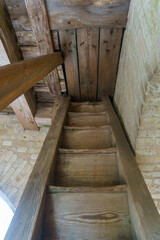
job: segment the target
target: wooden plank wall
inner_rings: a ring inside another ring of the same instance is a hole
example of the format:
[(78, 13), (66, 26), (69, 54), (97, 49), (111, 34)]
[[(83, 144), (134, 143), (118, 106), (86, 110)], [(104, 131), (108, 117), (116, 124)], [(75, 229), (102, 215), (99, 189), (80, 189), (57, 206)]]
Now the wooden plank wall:
[[(51, 33), (55, 48), (56, 51), (62, 50), (65, 58), (65, 62), (64, 66), (58, 69), (59, 77), (62, 81), (61, 88), (64, 93), (66, 88), (65, 88), (63, 79), (65, 78), (68, 92), (74, 100), (95, 100), (100, 99), (102, 95), (108, 95), (113, 96), (114, 92), (116, 78), (123, 31), (126, 25), (127, 20), (127, 16), (130, 0), (116, 0), (110, 1), (106, 0), (102, 1), (94, 0), (90, 0), (86, 1), (82, 0), (77, 1), (71, 0), (46, 0), (46, 5), (50, 28)], [(38, 55), (38, 49), (36, 43), (35, 36), (30, 23), (24, 0), (5, 0), (8, 6), (8, 10), (12, 19), (22, 52), (25, 58), (32, 57)]]
[(123, 29), (94, 28), (84, 27), (86, 28), (82, 28), (71, 30), (60, 30), (59, 33), (60, 48), (64, 54), (65, 60), (65, 66), (66, 78), (68, 89), (68, 93), (72, 96), (74, 100), (95, 100), (100, 99), (102, 95), (108, 95), (113, 96), (114, 92), (117, 70), (118, 66), (118, 62), (120, 51)]

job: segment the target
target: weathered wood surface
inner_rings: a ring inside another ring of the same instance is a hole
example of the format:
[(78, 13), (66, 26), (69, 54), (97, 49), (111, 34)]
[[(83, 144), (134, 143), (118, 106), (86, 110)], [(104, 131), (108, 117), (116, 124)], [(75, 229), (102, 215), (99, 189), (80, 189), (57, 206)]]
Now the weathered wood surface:
[(82, 28), (77, 30), (78, 51), (79, 65), (80, 82), (81, 96), (81, 100), (96, 100), (97, 96), (97, 92), (98, 72), (98, 58), (99, 38), (99, 29), (97, 28)]
[(104, 112), (105, 108), (104, 104), (94, 102), (88, 103), (90, 102), (83, 102), (81, 103), (77, 103), (79, 104), (73, 103), (71, 103), (70, 106), (69, 110), (73, 112), (81, 112), (86, 113), (84, 112), (89, 113), (95, 113)]
[[(106, 0), (102, 1), (98, 0), (90, 0), (86, 1), (82, 0), (76, 1), (70, 0), (66, 1), (58, 0), (46, 0), (46, 4), (48, 12), (49, 19), (49, 23), (51, 27), (51, 30), (60, 29), (66, 30), (67, 29), (71, 29), (88, 26), (89, 27), (95, 27), (122, 28), (126, 26), (127, 17), (130, 1), (131, 0), (116, 0), (110, 1)], [(27, 31), (32, 30), (26, 8), (24, 0), (5, 0), (7, 4), (9, 12), (12, 18), (16, 31), (20, 31), (27, 30)]]
[(116, 153), (110, 154), (103, 154), (105, 153), (99, 154), (94, 154), (94, 152), (92, 153), (78, 153), (74, 153), (58, 154), (57, 159), (55, 179), (55, 183), (54, 184), (58, 186), (82, 186), (99, 187), (110, 186), (119, 184), (119, 177), (117, 164)]
[[(44, 0), (25, 0), (26, 5), (31, 24), (33, 30), (36, 38), (36, 42), (39, 50), (40, 55), (43, 55), (51, 53), (54, 51), (53, 41), (52, 40), (50, 30), (47, 13), (46, 9), (45, 2)], [(50, 90), (53, 94), (58, 96), (61, 95), (60, 83), (57, 69), (56, 69), (46, 77), (47, 82)]]
[(106, 111), (109, 117), (111, 126), (113, 132), (118, 153), (118, 157), (120, 164), (121, 173), (123, 176), (127, 184), (129, 197), (130, 213), (133, 227), (136, 234), (138, 240), (144, 240), (142, 239), (149, 240), (160, 240), (160, 216), (155, 205), (147, 187), (143, 177), (139, 169), (134, 156), (128, 143), (121, 126), (117, 116), (116, 115), (109, 99), (110, 98), (105, 98), (104, 101), (106, 107)]
[[(0, 38), (2, 42), (1, 48), (4, 48), (4, 54), (6, 55), (6, 59), (4, 63), (4, 65), (11, 63), (12, 63), (23, 60), (23, 59), (22, 55), (18, 46), (16, 35), (9, 16), (5, 2), (2, 0), (0, 3)], [(11, 104), (19, 120), (24, 128), (25, 129), (31, 129), (38, 130), (38, 127), (34, 119), (34, 115), (36, 106), (36, 102), (35, 97), (32, 90), (28, 90), (24, 95), (17, 99)]]
[(112, 148), (98, 149), (70, 149), (58, 148), (58, 153), (65, 154), (88, 154), (86, 153), (90, 154), (92, 153), (95, 154), (115, 154), (117, 151), (115, 147), (110, 147)]
[(72, 114), (73, 113), (68, 113), (67, 118), (67, 125), (70, 126), (81, 126), (79, 127), (86, 126), (100, 126), (104, 125), (108, 123), (107, 119), (106, 114), (102, 113), (101, 115), (101, 113), (97, 113), (90, 115), (90, 113), (89, 113), (85, 115), (80, 113), (76, 113)]
[(67, 85), (68, 93), (74, 100), (79, 100), (80, 98), (79, 80), (78, 67), (77, 45), (76, 36), (76, 30), (71, 30), (69, 31), (60, 31), (60, 39), (61, 49), (64, 55), (64, 61), (66, 76)]
[(106, 95), (113, 96), (114, 94), (115, 86), (118, 67), (118, 62), (120, 51), (121, 42), (122, 36), (122, 29), (107, 29), (101, 28), (100, 31), (100, 40), (99, 61), (99, 71), (98, 75), (99, 79), (98, 84), (98, 97), (100, 100), (102, 96), (108, 96)]
[(62, 148), (79, 149), (93, 149), (97, 148), (98, 149), (109, 148), (114, 146), (114, 144), (112, 140), (112, 136), (110, 131), (109, 129), (105, 129), (107, 130), (96, 128), (98, 129), (86, 130), (64, 130), (63, 133), (62, 145), (61, 146)]
[(65, 193), (77, 193), (81, 192), (84, 193), (88, 192), (89, 193), (94, 192), (98, 193), (99, 192), (112, 193), (123, 192), (127, 192), (127, 187), (124, 183), (124, 185), (119, 185), (107, 187), (94, 188), (92, 187), (65, 187), (53, 186), (49, 185), (47, 188), (47, 192), (48, 194)]
[(19, 204), (17, 208), (8, 231), (5, 240), (9, 240), (13, 239), (18, 240), (36, 240), (35, 236), (40, 232), (41, 226), (37, 230), (36, 227), (37, 221), (40, 221), (42, 219), (38, 219), (39, 212), (41, 207), (42, 201), (44, 197), (47, 183), (51, 174), (53, 179), (53, 176), (51, 170), (54, 170), (55, 160), (55, 156), (58, 146), (63, 124), (65, 119), (70, 99), (69, 97), (61, 99), (61, 103), (54, 118), (54, 123), (51, 127), (44, 142), (40, 153), (29, 179)]
[(106, 0), (103, 1), (99, 0), (90, 0), (86, 1), (82, 0), (76, 1), (71, 0), (67, 1), (61, 0), (46, 0), (46, 4), (49, 18), (50, 26), (52, 30), (57, 29), (62, 29), (64, 30), (78, 28), (87, 26), (92, 27), (97, 27), (122, 28), (126, 26), (127, 17), (130, 0), (114, 0), (110, 1)]
[(126, 193), (121, 192), (117, 193), (110, 193), (100, 192), (98, 189), (98, 192), (81, 192), (73, 193), (75, 192), (68, 193), (48, 194), (46, 200), (46, 208), (43, 232), (43, 236), (52, 238), (56, 240), (62, 240), (74, 239), (78, 240), (82, 239), (93, 240), (93, 239), (100, 240), (109, 240), (113, 239), (117, 240), (124, 239), (131, 240), (132, 238), (131, 228), (129, 220), (128, 206), (127, 197)]
[(35, 119), (38, 125), (41, 126), (49, 126), (51, 125), (51, 121), (53, 108), (53, 103), (39, 103), (38, 102), (36, 111), (35, 115)]
[(0, 68), (0, 77), (1, 75), (0, 83), (1, 87), (0, 92), (0, 110), (1, 110), (22, 94), (32, 87), (40, 80), (44, 77), (55, 68), (59, 65), (63, 63), (63, 59), (61, 55), (61, 53), (52, 53), (54, 54), (50, 54), (32, 59), (23, 61), (17, 63), (4, 66)]

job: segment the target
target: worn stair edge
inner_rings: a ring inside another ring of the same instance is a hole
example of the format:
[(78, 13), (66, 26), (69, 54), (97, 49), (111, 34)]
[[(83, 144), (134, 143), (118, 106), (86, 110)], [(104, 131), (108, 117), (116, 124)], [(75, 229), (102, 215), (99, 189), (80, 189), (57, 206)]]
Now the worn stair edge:
[(64, 130), (107, 130), (105, 129), (110, 130), (110, 125), (105, 125), (101, 126), (64, 126)]
[(93, 102), (86, 101), (82, 102), (72, 102), (69, 104), (75, 106), (84, 105), (101, 105), (105, 104), (101, 101), (97, 102)]
[(63, 154), (116, 154), (117, 152), (117, 151), (116, 147), (111, 147), (113, 148), (99, 149), (72, 149), (58, 148), (58, 153)]
[(116, 193), (127, 192), (127, 185), (123, 184), (125, 185), (119, 185), (108, 187), (67, 187), (55, 186), (51, 186), (51, 185), (47, 187), (47, 193), (50, 194), (67, 193), (86, 193), (90, 192), (99, 193), (99, 192), (104, 193)]
[(75, 115), (80, 116), (92, 116), (103, 115), (107, 115), (105, 111), (94, 113), (95, 112), (90, 113), (92, 112), (74, 112), (70, 111), (66, 114), (68, 114), (68, 116), (77, 116)]

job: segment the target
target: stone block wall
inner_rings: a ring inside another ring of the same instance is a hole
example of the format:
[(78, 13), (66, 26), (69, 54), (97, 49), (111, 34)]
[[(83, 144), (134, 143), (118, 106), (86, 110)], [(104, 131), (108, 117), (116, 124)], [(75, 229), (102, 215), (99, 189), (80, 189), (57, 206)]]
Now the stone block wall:
[(137, 162), (143, 175), (147, 185), (158, 209), (160, 212), (160, 106), (160, 76), (158, 70), (160, 66), (160, 0), (131, 0), (127, 26), (124, 37), (120, 59), (114, 102), (127, 134), (133, 149), (135, 151)]
[(138, 164), (143, 175), (157, 207), (160, 213), (160, 71), (156, 71), (156, 73), (152, 75), (150, 80), (147, 85), (144, 103), (142, 107), (142, 113), (140, 117), (140, 121), (137, 138), (136, 143), (136, 156)]
[(131, 0), (131, 4), (129, 10), (128, 21), (123, 41), (121, 54), (118, 74), (115, 95), (114, 101), (120, 115), (123, 120), (124, 126), (131, 142), (133, 149), (135, 149), (137, 135), (139, 124), (139, 120), (143, 103), (144, 103), (145, 91), (148, 82), (151, 76), (156, 70), (160, 63), (160, 0)]
[(20, 123), (15, 115), (0, 115), (0, 189), (7, 197), (11, 203), (14, 209), (16, 208), (23, 192), (38, 155), (49, 128), (42, 127), (39, 131), (34, 131), (24, 130)]

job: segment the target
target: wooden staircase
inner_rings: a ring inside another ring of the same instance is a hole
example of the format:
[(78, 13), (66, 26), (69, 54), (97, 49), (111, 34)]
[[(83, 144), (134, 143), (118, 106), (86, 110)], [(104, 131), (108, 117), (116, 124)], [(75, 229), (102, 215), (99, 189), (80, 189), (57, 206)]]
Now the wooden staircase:
[(131, 240), (137, 239), (152, 240), (160, 240), (160, 218), (140, 172), (128, 143), (123, 132), (117, 117), (108, 98), (104, 99), (103, 102), (90, 102), (76, 103), (70, 102), (69, 97), (55, 102), (53, 122), (43, 146), (39, 157), (31, 175), (14, 217), (7, 235), (5, 239), (27, 240), (31, 239), (52, 240)]
[(62, 140), (57, 156), (55, 172), (54, 186), (49, 186), (46, 202), (46, 207), (44, 213), (44, 221), (43, 226), (42, 239), (69, 240), (74, 240), (85, 239), (89, 240), (96, 239), (132, 239), (132, 235), (127, 196), (126, 185), (120, 185), (116, 150), (112, 132), (105, 110), (104, 104), (100, 103), (71, 103), (67, 115), (65, 126), (63, 127)]

